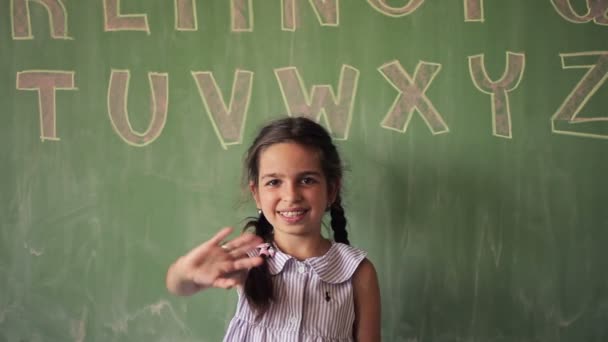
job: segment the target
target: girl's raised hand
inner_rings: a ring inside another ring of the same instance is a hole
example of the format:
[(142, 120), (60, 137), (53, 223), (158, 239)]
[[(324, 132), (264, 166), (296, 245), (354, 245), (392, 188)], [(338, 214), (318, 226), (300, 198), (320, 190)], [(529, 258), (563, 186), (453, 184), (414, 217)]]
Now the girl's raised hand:
[(210, 239), (178, 259), (168, 270), (166, 284), (169, 291), (178, 295), (191, 295), (199, 291), (210, 287), (229, 288), (243, 284), (247, 269), (261, 265), (264, 260), (260, 257), (248, 257), (247, 252), (263, 242), (261, 238), (251, 233), (245, 233), (234, 239), (222, 245), (222, 241), (232, 232), (232, 228), (223, 228)]

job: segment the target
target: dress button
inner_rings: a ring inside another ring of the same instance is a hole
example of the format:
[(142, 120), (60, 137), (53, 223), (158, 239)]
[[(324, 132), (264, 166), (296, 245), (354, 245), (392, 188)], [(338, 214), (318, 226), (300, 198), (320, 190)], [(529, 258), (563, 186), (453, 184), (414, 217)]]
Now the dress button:
[(297, 324), (297, 320), (295, 316), (291, 316), (289, 320), (290, 324), (294, 325)]
[(304, 265), (301, 264), (297, 266), (299, 267), (297, 268), (298, 272), (302, 274), (306, 272), (306, 269)]

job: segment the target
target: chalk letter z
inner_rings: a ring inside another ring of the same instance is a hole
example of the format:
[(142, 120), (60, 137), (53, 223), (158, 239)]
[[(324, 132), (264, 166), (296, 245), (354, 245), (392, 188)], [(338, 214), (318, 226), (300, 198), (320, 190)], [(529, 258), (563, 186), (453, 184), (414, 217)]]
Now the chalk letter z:
[[(587, 117), (581, 118), (577, 117), (581, 110), (589, 100), (598, 90), (608, 78), (608, 51), (593, 51), (589, 52), (560, 54), (563, 69), (584, 68), (588, 70), (556, 112), (551, 119), (552, 131), (556, 133), (603, 139), (608, 139), (608, 131), (607, 127), (601, 127), (597, 122), (608, 122), (608, 116), (600, 117)], [(571, 124), (576, 124), (580, 129), (576, 131), (571, 130)], [(592, 132), (590, 125), (583, 125), (581, 124), (595, 122)], [(580, 132), (581, 128), (586, 128), (587, 132)]]

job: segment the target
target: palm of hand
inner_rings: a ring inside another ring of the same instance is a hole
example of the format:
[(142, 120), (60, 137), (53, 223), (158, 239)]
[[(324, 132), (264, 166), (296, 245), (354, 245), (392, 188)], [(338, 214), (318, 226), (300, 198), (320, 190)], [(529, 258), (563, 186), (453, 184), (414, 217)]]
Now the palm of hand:
[(248, 233), (243, 234), (220, 247), (220, 244), (231, 232), (232, 228), (224, 228), (218, 232), (215, 236), (192, 250), (182, 258), (181, 262), (184, 276), (199, 290), (211, 287), (224, 288), (231, 288), (235, 286), (243, 284), (248, 269), (258, 266), (263, 262), (262, 257), (249, 257), (246, 252), (258, 246), (262, 241), (258, 236)]

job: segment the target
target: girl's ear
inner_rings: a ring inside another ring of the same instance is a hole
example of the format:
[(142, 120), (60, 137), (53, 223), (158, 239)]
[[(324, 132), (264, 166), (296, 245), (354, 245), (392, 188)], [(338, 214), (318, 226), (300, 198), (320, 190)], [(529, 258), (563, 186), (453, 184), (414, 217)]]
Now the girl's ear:
[(252, 196), (256, 203), (257, 208), (261, 208), (261, 205), (259, 199), (259, 195), (256, 184), (252, 181), (250, 181), (249, 184), (249, 188), (251, 192)]
[(341, 179), (337, 179), (337, 180), (328, 184), (328, 204), (330, 205), (334, 203), (341, 187)]

